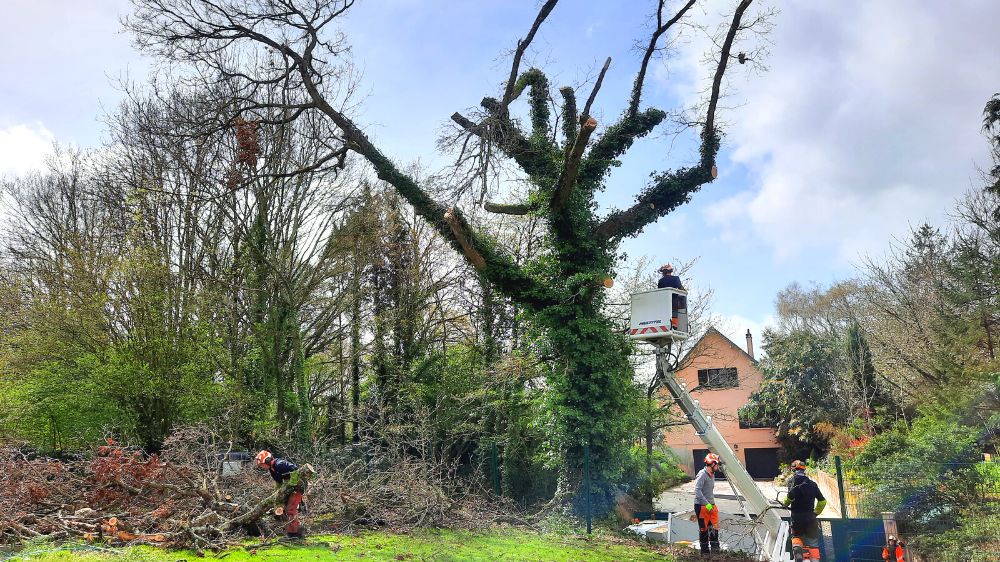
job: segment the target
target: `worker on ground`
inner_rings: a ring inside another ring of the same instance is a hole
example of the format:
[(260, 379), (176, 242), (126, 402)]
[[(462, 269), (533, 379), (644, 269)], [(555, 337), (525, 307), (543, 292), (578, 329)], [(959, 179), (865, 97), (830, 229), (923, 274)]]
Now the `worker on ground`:
[(793, 475), (784, 504), (790, 508), (791, 515), (792, 552), (795, 561), (800, 562), (804, 560), (804, 555), (808, 554), (810, 560), (819, 560), (819, 547), (821, 535), (817, 517), (823, 510), (827, 503), (817, 484), (806, 475), (806, 466), (802, 461), (796, 460), (792, 462)]
[(905, 562), (905, 546), (903, 543), (899, 543), (894, 535), (889, 535), (887, 539), (887, 545), (883, 548), (882, 557), (884, 561), (893, 562)]
[(293, 489), (284, 504), (282, 516), (287, 522), (286, 527), (286, 535), (290, 538), (304, 538), (298, 518), (299, 508), (302, 502), (305, 489), (305, 483), (301, 477), (298, 465), (286, 459), (275, 458), (269, 451), (263, 450), (256, 455), (255, 462), (256, 466), (267, 470), (278, 486), (286, 484)]
[(694, 511), (698, 521), (699, 529), (699, 542), (702, 555), (707, 555), (711, 552), (721, 552), (718, 530), (719, 521), (718, 508), (715, 504), (714, 491), (715, 475), (721, 463), (719, 456), (713, 453), (708, 453), (704, 460), (705, 466), (697, 475), (695, 481), (695, 502)]

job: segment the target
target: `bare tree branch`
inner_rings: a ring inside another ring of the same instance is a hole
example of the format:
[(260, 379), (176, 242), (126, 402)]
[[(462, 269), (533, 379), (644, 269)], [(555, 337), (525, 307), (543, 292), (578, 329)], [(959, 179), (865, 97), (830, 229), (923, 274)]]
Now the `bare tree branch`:
[(602, 84), (604, 78), (609, 68), (611, 61), (611, 57), (608, 57), (600, 72), (593, 88), (584, 107), (584, 109), (580, 116), (580, 125), (584, 124), (591, 116), (590, 111)]
[(701, 161), (694, 167), (681, 169), (675, 172), (665, 172), (656, 177), (654, 183), (636, 198), (636, 202), (629, 210), (612, 212), (597, 228), (598, 235), (607, 239), (627, 237), (636, 233), (658, 218), (667, 214), (688, 200), (701, 186), (714, 180), (717, 175), (715, 160), (720, 142), (716, 129), (716, 113), (721, 90), (722, 80), (726, 70), (734, 41), (741, 26), (741, 19), (753, 0), (741, 0), (735, 11), (724, 42), (713, 78), (711, 90), (707, 105), (706, 116), (701, 135)]
[(634, 83), (631, 97), (626, 114), (634, 117), (638, 111), (641, 96), (644, 86), (644, 81), (648, 66), (652, 56), (656, 50), (656, 46), (661, 36), (683, 17), (688, 10), (695, 4), (696, 0), (688, 0), (674, 16), (663, 24), (663, 10), (665, 6), (665, 0), (659, 0), (657, 12), (657, 27), (654, 31), (646, 48), (640, 68)]
[(519, 41), (513, 57), (512, 66), (501, 103), (504, 112), (514, 98), (514, 91), (520, 63), (525, 51), (530, 44), (541, 25), (554, 8), (558, 0), (547, 0), (539, 11), (534, 22), (525, 38)]

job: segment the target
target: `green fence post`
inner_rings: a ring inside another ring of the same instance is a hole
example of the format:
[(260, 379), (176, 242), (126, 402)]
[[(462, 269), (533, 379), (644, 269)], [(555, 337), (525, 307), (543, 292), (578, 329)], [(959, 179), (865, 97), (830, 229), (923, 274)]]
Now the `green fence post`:
[(496, 443), (493, 443), (491, 447), (491, 484), (495, 494), (500, 495), (500, 478), (498, 464), (498, 449)]
[(834, 457), (835, 463), (837, 480), (839, 496), (841, 508), (841, 518), (844, 519), (848, 518), (848, 507), (846, 501), (846, 495), (843, 478), (841, 457), (839, 455)]
[(592, 521), (591, 498), (590, 451), (589, 443), (584, 445), (584, 487), (586, 511), (587, 533), (589, 536), (592, 532)]

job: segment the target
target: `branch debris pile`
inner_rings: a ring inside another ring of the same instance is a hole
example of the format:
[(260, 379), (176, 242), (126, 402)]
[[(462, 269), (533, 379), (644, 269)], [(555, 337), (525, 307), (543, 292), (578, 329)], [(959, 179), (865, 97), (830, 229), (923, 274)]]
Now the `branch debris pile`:
[[(267, 538), (282, 536), (285, 522), (273, 514), (292, 491), (287, 485), (276, 489), (271, 477), (247, 464), (231, 474), (223, 469), (223, 460), (231, 452), (208, 427), (191, 427), (178, 430), (166, 441), (161, 455), (149, 455), (109, 439), (89, 456), (57, 459), (34, 455), (14, 444), (0, 445), (0, 543), (18, 543), (32, 539), (75, 540), (114, 545), (148, 544), (173, 548), (222, 549), (247, 536)], [(306, 513), (299, 515), (307, 529), (344, 532), (359, 527), (389, 527), (400, 532), (419, 527), (473, 528), (500, 522), (523, 523), (515, 506), (486, 492), (479, 477), (458, 477), (455, 463), (426, 461), (399, 448), (358, 447), (360, 459), (348, 451), (338, 457), (306, 458), (315, 469), (305, 496)]]

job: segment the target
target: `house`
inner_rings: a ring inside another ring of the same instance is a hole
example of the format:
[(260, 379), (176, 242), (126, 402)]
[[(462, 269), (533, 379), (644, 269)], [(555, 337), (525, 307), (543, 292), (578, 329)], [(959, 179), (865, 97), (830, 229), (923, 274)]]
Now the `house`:
[[(753, 423), (740, 422), (737, 410), (747, 402), (750, 395), (759, 388), (762, 378), (753, 355), (752, 336), (747, 330), (747, 348), (743, 349), (713, 327), (709, 329), (685, 356), (675, 376), (699, 402), (706, 414), (712, 416), (713, 422), (752, 476), (758, 479), (770, 479), (779, 474), (778, 454), (780, 447), (773, 427), (755, 427)], [(690, 424), (671, 427), (664, 437), (666, 445), (676, 453), (686, 471), (693, 477), (703, 465), (703, 460), (708, 450)]]

